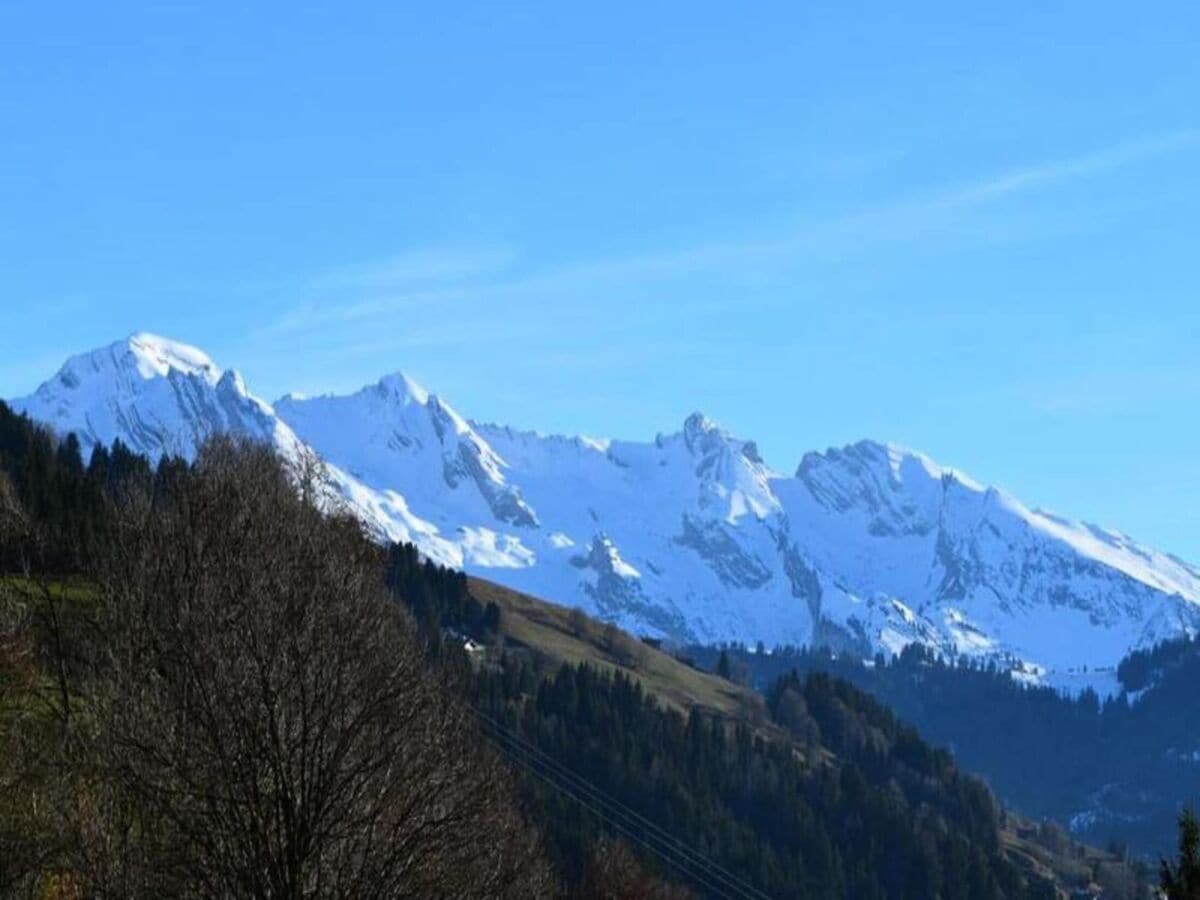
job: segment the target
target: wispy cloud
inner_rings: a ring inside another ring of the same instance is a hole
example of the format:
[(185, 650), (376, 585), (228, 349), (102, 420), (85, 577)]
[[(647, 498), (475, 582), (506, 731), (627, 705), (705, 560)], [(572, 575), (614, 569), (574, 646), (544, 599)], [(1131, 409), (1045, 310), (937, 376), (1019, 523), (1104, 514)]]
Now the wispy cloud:
[(1072, 183), (1113, 173), (1127, 167), (1200, 146), (1200, 129), (1187, 129), (1143, 140), (1123, 143), (1076, 156), (1013, 168), (970, 182), (947, 185), (908, 197), (853, 211), (843, 216), (807, 225), (769, 246), (782, 252), (807, 248), (838, 252), (848, 245), (857, 250), (882, 243), (914, 241), (961, 223), (968, 213)]
[(1051, 186), (1058, 183), (1083, 179), (1109, 173), (1127, 166), (1184, 150), (1200, 146), (1200, 129), (1189, 129), (1140, 141), (1125, 143), (1072, 158), (1016, 169), (968, 186), (948, 191), (940, 198), (940, 205), (951, 207), (966, 207), (988, 203), (1013, 195)]
[(285, 310), (259, 332), (265, 334), (293, 332), (368, 319), (441, 304), (460, 295), (459, 287), (494, 284), (516, 260), (512, 251), (493, 248), (417, 248), (380, 260), (349, 264), (318, 273), (300, 286), (298, 290), (308, 298)]
[(1029, 389), (1029, 403), (1037, 413), (1055, 417), (1114, 417), (1148, 413), (1159, 408), (1178, 408), (1180, 397), (1200, 397), (1200, 369), (1184, 367), (1145, 372), (1093, 373), (1041, 383)]
[[(1134, 142), (1123, 143), (1076, 156), (1003, 171), (973, 182), (953, 184), (820, 220), (805, 222), (785, 233), (751, 239), (721, 240), (658, 252), (581, 262), (518, 273), (520, 260), (513, 252), (492, 250), (412, 250), (387, 260), (339, 268), (315, 277), (307, 288), (311, 298), (286, 311), (267, 327), (268, 332), (286, 332), (375, 319), (407, 311), (463, 304), (548, 300), (582, 289), (620, 289), (626, 285), (739, 267), (747, 270), (861, 254), (882, 244), (920, 241), (961, 223), (970, 212), (1077, 181), (1108, 175), (1123, 168), (1200, 146), (1200, 129), (1188, 129)], [(959, 236), (979, 236), (969, 229), (960, 229)]]
[(515, 256), (510, 250), (469, 248), (425, 248), (408, 251), (387, 259), (345, 266), (323, 273), (314, 279), (313, 287), (325, 290), (353, 289), (368, 290), (387, 290), (434, 282), (456, 281), (498, 272), (513, 262)]
[(449, 301), (460, 294), (453, 288), (432, 289), (405, 291), (391, 291), (358, 299), (343, 296), (339, 299), (330, 299), (327, 293), (319, 299), (307, 300), (290, 308), (274, 319), (263, 331), (267, 333), (285, 333), (369, 319), (415, 309), (421, 309)]

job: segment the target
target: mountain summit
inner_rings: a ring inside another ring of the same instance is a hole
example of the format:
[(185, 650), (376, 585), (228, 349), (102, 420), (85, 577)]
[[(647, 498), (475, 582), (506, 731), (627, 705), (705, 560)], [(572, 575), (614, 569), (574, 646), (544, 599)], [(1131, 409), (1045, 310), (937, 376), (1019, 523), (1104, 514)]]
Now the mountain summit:
[(13, 406), (60, 432), (74, 431), (85, 446), (119, 438), (131, 448), (154, 459), (164, 454), (191, 457), (203, 439), (216, 432), (238, 433), (274, 443), (277, 423), (269, 407), (249, 394), (240, 375), (232, 370), (222, 372), (205, 353), (195, 347), (147, 333), (138, 333), (101, 349), (69, 358), (54, 378), (42, 384), (33, 395), (13, 402)]
[(575, 605), (628, 629), (682, 641), (821, 644), (857, 654), (895, 653), (914, 641), (947, 654), (1019, 663), (1031, 677), (1112, 666), (1129, 649), (1200, 629), (1200, 570), (1114, 532), (1052, 516), (912, 451), (871, 441), (804, 455), (793, 476), (770, 469), (752, 442), (736, 438), (697, 412), (678, 431), (643, 443), (542, 435), (473, 421), (404, 375), (395, 373), (348, 396), (284, 397), (272, 406), (253, 396), (235, 371), (222, 371), (196, 347), (139, 333), (100, 350), (72, 358), (32, 395), (11, 405), (60, 432), (75, 431), (85, 445), (119, 439), (142, 453), (192, 455), (205, 436), (226, 431), (269, 442), (287, 456), (313, 451), (325, 460), (340, 496), (383, 538), (414, 541), (429, 557), (560, 603)]

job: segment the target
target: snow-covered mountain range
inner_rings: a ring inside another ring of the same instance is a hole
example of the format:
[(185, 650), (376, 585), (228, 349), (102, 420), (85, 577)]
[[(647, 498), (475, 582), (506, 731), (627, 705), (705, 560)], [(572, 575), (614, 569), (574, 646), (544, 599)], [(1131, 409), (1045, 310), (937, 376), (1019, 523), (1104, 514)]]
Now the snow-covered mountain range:
[(634, 632), (696, 642), (822, 643), (867, 655), (918, 642), (947, 653), (1020, 660), (1032, 671), (1110, 667), (1129, 649), (1200, 629), (1200, 570), (1114, 532), (1030, 509), (1002, 491), (982, 485), (915, 452), (870, 441), (804, 456), (794, 474), (775, 471), (761, 458), (753, 442), (737, 439), (700, 414), (690, 416), (679, 431), (642, 443), (550, 436), (471, 421), (403, 375), (390, 375), (350, 396), (284, 397), (270, 405), (252, 395), (237, 372), (223, 371), (195, 347), (140, 333), (105, 348), (72, 358), (32, 395), (11, 404), (60, 432), (75, 431), (85, 446), (119, 439), (141, 453), (192, 456), (205, 435), (228, 430), (268, 442), (293, 459), (309, 448), (327, 462), (332, 483), (351, 508), (384, 538), (413, 541), (431, 558), (547, 599), (577, 606)]

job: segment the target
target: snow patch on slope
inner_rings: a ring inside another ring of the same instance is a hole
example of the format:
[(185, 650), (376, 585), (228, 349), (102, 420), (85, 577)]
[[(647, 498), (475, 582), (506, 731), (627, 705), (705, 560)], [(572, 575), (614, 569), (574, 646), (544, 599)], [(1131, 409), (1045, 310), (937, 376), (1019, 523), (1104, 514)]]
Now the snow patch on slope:
[(549, 435), (470, 420), (413, 380), (398, 372), (347, 396), (284, 396), (272, 407), (252, 395), (236, 372), (220, 370), (201, 350), (173, 341), (140, 334), (68, 361), (56, 376), (14, 406), (62, 432), (76, 431), (85, 444), (119, 438), (142, 453), (192, 455), (203, 438), (223, 430), (266, 441), (293, 460), (314, 452), (327, 462), (332, 489), (381, 538), (415, 542), (429, 558), (556, 601), (576, 605), (634, 631), (679, 640), (820, 644), (865, 655), (918, 643), (942, 653), (996, 659), (1049, 683), (1079, 683), (1074, 673), (1109, 668), (1129, 649), (1200, 629), (1200, 570), (1115, 532), (1030, 509), (1011, 496), (908, 449), (870, 441), (805, 455), (791, 477), (767, 466), (754, 443), (734, 437), (700, 412), (688, 417), (678, 431), (643, 442)]

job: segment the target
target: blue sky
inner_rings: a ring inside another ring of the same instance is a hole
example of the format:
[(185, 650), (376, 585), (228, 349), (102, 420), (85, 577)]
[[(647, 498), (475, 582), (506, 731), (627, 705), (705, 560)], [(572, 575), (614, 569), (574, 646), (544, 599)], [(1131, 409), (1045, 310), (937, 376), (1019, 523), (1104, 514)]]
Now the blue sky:
[(394, 4), (36, 4), (17, 1), (0, 7), (0, 397), (28, 393), (69, 354), (145, 328), (189, 341), (242, 372), (257, 394), (350, 389), (400, 368), (472, 416), (551, 430), (639, 438), (674, 429), (696, 407), (760, 444), (769, 462), (789, 472), (804, 452), (869, 436), (907, 444), (1048, 508), (1113, 526), (1200, 561), (1200, 296), (1200, 104), (1200, 7), (1190, 3), (920, 4), (546, 4), (515, 7)]

